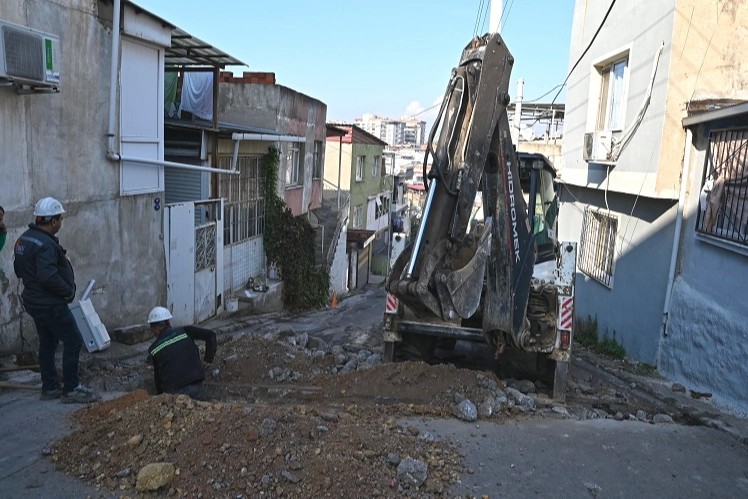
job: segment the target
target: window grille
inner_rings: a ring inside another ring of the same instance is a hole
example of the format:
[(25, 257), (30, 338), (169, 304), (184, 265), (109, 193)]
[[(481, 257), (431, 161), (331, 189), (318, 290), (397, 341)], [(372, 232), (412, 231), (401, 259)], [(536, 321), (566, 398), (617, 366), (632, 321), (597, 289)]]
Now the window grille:
[(580, 245), (580, 270), (590, 277), (612, 289), (615, 263), (615, 246), (618, 222), (617, 218), (595, 208), (585, 208)]
[(713, 130), (710, 134), (700, 198), (696, 228), (697, 232), (742, 245), (748, 247), (748, 128), (741, 129)]
[[(240, 175), (219, 175), (219, 196), (225, 198), (224, 209), (224, 245), (238, 243), (262, 234), (264, 227), (264, 179), (262, 165), (262, 156), (258, 155), (238, 156), (237, 165)], [(219, 168), (229, 169), (231, 164), (231, 156), (219, 156)]]

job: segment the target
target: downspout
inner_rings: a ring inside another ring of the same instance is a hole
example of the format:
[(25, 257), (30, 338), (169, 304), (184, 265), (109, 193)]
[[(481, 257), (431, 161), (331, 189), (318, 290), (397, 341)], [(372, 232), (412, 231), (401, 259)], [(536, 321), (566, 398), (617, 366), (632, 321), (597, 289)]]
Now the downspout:
[(662, 322), (662, 335), (667, 337), (667, 325), (671, 301), (672, 289), (674, 282), (677, 261), (680, 243), (687, 182), (688, 182), (692, 136), (691, 128), (687, 128), (684, 150), (683, 172), (682, 172), (676, 219), (674, 233), (674, 238), (664, 304)]
[(337, 207), (340, 211), (340, 206), (341, 184), (342, 158), (342, 136), (339, 136), (339, 162), (338, 175), (338, 179), (337, 186), (338, 184), (337, 203)]
[(110, 72), (109, 106), (108, 115), (107, 142), (107, 158), (114, 161), (120, 161), (121, 157), (114, 149), (115, 137), (115, 121), (116, 105), (118, 65), (119, 59), (120, 27), (121, 0), (113, 0), (112, 48)]
[(121, 36), (120, 31), (121, 0), (113, 0), (112, 48), (110, 71), (109, 108), (108, 113), (107, 142), (107, 151), (106, 156), (109, 160), (116, 161), (127, 161), (161, 167), (166, 166), (182, 169), (219, 173), (238, 174), (238, 171), (206, 167), (166, 161), (129, 157), (124, 157), (119, 153), (115, 151), (115, 128), (117, 93), (119, 50)]

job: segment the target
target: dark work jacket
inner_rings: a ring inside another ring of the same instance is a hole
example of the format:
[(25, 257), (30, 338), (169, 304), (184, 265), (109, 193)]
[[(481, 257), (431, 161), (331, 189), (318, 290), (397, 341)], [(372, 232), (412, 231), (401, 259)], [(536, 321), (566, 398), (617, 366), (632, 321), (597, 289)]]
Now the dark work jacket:
[(14, 270), (17, 277), (23, 281), (24, 287), (22, 297), (24, 305), (42, 307), (63, 305), (73, 302), (76, 290), (74, 272), (71, 264), (65, 256), (66, 252), (60, 244), (58, 238), (44, 231), (34, 224), (30, 224), (28, 230), (22, 234), (16, 242), (14, 248)]
[(174, 393), (188, 385), (203, 381), (204, 377), (198, 347), (193, 340), (201, 340), (206, 342), (205, 361), (212, 362), (217, 348), (216, 333), (210, 330), (191, 326), (176, 328), (168, 326), (161, 331), (156, 341), (148, 348), (149, 357), (154, 367), (154, 375), (157, 393)]

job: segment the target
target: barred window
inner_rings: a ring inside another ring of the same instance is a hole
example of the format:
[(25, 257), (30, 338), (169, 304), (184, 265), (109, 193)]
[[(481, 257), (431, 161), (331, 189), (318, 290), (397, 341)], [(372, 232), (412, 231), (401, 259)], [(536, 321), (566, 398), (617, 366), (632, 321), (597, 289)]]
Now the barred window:
[(748, 245), (748, 128), (740, 129), (714, 130), (710, 134), (700, 198), (696, 232), (746, 246)]
[(580, 244), (580, 260), (579, 267), (582, 272), (606, 286), (612, 289), (615, 264), (615, 246), (617, 231), (618, 219), (604, 211), (587, 207), (584, 212), (583, 227)]
[[(225, 198), (224, 209), (224, 245), (238, 243), (262, 234), (264, 227), (264, 180), (262, 166), (262, 156), (258, 155), (238, 156), (237, 165), (240, 175), (219, 175), (219, 196)], [(231, 165), (231, 156), (219, 156), (219, 168), (229, 169)]]

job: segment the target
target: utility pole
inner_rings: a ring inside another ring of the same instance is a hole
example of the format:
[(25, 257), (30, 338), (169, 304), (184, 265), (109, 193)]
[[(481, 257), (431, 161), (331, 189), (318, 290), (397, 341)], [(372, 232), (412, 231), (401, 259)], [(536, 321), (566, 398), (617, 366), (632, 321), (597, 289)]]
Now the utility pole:
[(516, 131), (515, 144), (518, 144), (520, 139), (521, 125), (521, 118), (523, 95), (524, 85), (524, 81), (521, 77), (517, 82), (517, 93), (515, 101), (515, 112), (513, 118), (512, 126)]
[(501, 29), (501, 20), (503, 13), (503, 0), (491, 0), (490, 6), (489, 27), (489, 32), (494, 33), (500, 33)]

